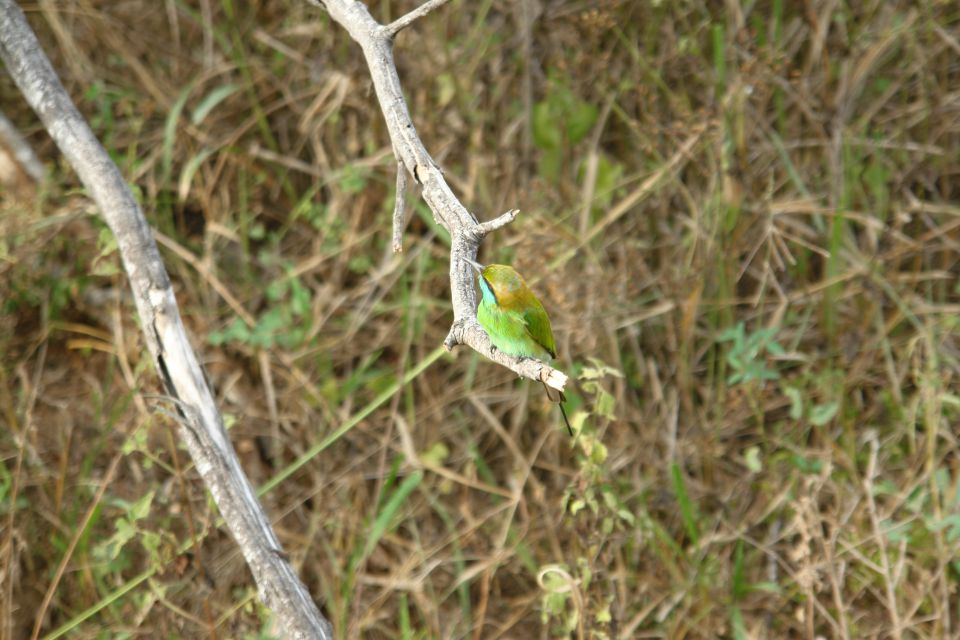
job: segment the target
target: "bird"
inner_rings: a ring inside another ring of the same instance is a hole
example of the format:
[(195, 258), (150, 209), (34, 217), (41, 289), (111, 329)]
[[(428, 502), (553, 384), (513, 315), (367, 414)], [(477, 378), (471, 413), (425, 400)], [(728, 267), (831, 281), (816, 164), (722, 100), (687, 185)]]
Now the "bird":
[[(549, 318), (542, 304), (519, 273), (510, 266), (498, 264), (482, 265), (468, 258), (463, 259), (476, 271), (481, 292), (481, 300), (477, 309), (477, 320), (487, 333), (496, 348), (510, 355), (536, 359), (548, 363), (558, 356)], [(550, 401), (557, 402), (571, 438), (574, 433), (562, 404), (566, 399), (563, 392), (543, 384)]]

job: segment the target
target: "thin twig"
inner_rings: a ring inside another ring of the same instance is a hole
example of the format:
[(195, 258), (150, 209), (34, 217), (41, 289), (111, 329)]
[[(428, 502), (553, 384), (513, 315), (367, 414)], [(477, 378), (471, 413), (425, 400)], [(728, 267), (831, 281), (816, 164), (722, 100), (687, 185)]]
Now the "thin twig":
[(398, 164), (397, 169), (397, 175), (394, 212), (393, 211), (392, 246), (393, 250), (396, 254), (402, 252), (402, 237), (405, 225), (405, 204), (407, 185), (407, 173), (402, 164)]
[(32, 148), (9, 120), (0, 112), (0, 147), (5, 147), (10, 151), (18, 166), (28, 178), (37, 183), (42, 182), (44, 175), (44, 167), (35, 154)]
[(499, 229), (514, 221), (519, 213), (519, 209), (512, 209), (492, 220), (481, 223), (479, 226), (483, 233), (487, 234)]
[(448, 0), (429, 0), (421, 6), (409, 12), (400, 18), (392, 22), (385, 28), (390, 38), (395, 37), (400, 31), (409, 26), (414, 22), (450, 1)]

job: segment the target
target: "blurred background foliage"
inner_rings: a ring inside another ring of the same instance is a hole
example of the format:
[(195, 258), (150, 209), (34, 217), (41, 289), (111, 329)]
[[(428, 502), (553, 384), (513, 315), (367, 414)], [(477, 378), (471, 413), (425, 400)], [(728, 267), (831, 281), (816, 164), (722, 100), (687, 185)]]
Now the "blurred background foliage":
[[(386, 638), (931, 638), (960, 637), (960, 484), (957, 326), (960, 309), (960, 4), (950, 1), (895, 2), (456, 0), (397, 37), (396, 60), (419, 132), (463, 202), (483, 220), (518, 206), (518, 221), (485, 241), (481, 260), (511, 263), (530, 280), (551, 314), (563, 366), (575, 379), (568, 406), (580, 434), (573, 443), (540, 389), (462, 349), (450, 357), (439, 348), (451, 322), (447, 273), (449, 240), (414, 195), (402, 255), (389, 249), (396, 166), (360, 50), (322, 11), (304, 2), (40, 0), (23, 6), (67, 88), (127, 177), (157, 233), (186, 321), (226, 416), (234, 443), (292, 561), (343, 637)], [(3, 110), (35, 147), (50, 175), (43, 186), (6, 184), (0, 197), (0, 540), (3, 637), (56, 637), (279, 637), (176, 434), (145, 352), (113, 239), (6, 75), (0, 75)], [(381, 22), (398, 17), (414, 2), (374, 0), (367, 4)]]

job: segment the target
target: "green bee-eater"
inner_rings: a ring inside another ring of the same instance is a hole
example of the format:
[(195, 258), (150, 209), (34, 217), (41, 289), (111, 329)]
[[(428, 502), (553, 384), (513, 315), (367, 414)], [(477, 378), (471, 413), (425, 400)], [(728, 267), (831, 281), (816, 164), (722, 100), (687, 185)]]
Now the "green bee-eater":
[[(477, 310), (477, 320), (486, 331), (495, 347), (508, 354), (518, 357), (526, 357), (548, 362), (557, 357), (555, 342), (549, 318), (542, 304), (530, 289), (522, 277), (510, 266), (495, 264), (484, 266), (469, 259), (464, 259), (477, 271), (482, 297)], [(562, 404), (565, 399), (564, 394), (544, 384), (548, 397), (559, 404), (566, 425), (571, 436), (573, 432)]]

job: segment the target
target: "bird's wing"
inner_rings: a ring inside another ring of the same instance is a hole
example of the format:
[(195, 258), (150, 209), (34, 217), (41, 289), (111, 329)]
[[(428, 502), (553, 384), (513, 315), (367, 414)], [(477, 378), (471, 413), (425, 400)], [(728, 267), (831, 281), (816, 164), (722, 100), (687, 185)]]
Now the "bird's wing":
[(527, 309), (523, 312), (523, 318), (526, 325), (526, 329), (530, 337), (545, 350), (549, 353), (552, 358), (556, 358), (557, 354), (555, 342), (552, 332), (550, 321), (545, 310), (540, 302), (534, 297), (534, 304), (529, 305)]

